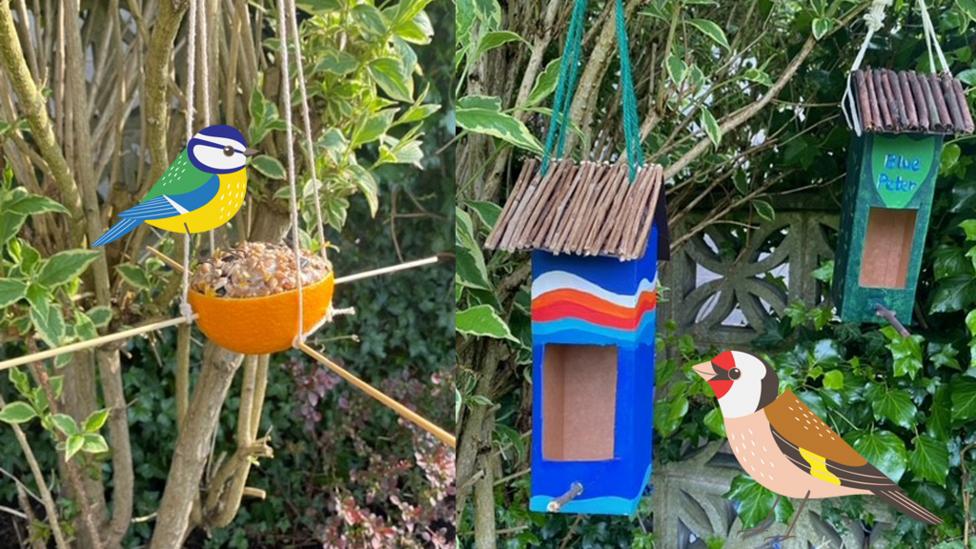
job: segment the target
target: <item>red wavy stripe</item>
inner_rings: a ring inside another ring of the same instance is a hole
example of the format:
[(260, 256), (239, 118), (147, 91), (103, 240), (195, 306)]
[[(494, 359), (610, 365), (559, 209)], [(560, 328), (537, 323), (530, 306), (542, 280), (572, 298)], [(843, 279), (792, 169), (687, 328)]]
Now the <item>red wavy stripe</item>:
[(563, 289), (546, 293), (532, 300), (533, 318), (537, 309), (545, 309), (553, 305), (565, 303), (582, 305), (589, 310), (623, 319), (633, 319), (636, 313), (638, 317), (646, 310), (656, 307), (657, 292), (652, 290), (643, 292), (638, 299), (636, 306), (632, 308), (622, 306), (600, 298), (588, 293), (572, 289)]
[(641, 300), (638, 307), (630, 310), (628, 317), (622, 317), (603, 311), (594, 310), (580, 303), (565, 302), (555, 303), (541, 307), (532, 307), (532, 321), (537, 322), (553, 321), (571, 317), (576, 318), (601, 326), (626, 330), (633, 330), (637, 328), (641, 319), (646, 312), (654, 310), (656, 306), (656, 300), (648, 302)]

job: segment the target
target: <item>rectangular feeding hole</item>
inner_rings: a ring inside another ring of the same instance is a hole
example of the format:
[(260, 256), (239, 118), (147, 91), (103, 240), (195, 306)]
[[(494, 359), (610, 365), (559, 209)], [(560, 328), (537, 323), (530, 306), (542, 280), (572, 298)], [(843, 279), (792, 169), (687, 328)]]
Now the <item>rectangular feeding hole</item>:
[(860, 272), (859, 283), (860, 287), (902, 289), (906, 287), (909, 263), (911, 258), (916, 219), (916, 209), (898, 209), (870, 208)]
[(614, 435), (618, 349), (612, 346), (550, 344), (545, 346), (543, 370), (543, 457), (548, 460), (563, 461), (596, 461), (612, 459), (614, 454)]

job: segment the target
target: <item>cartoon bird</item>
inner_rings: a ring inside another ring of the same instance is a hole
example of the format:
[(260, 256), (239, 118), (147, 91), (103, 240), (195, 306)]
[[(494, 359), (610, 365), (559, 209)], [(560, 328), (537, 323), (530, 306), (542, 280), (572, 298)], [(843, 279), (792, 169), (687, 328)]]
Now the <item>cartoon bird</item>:
[(121, 220), (93, 243), (94, 247), (102, 246), (120, 238), (137, 228), (142, 222), (171, 232), (186, 233), (204, 232), (223, 225), (235, 215), (243, 203), (246, 190), (246, 158), (258, 152), (249, 148), (243, 135), (236, 128), (225, 125), (211, 125), (197, 132), (139, 204), (118, 214)]
[(818, 499), (852, 495), (876, 495), (914, 519), (933, 525), (941, 523), (941, 519), (908, 497), (902, 489), (864, 458), (818, 417), (789, 390), (778, 395), (778, 378), (775, 372), (759, 358), (740, 351), (724, 351), (709, 362), (693, 366), (693, 370), (707, 381), (719, 401), (729, 442), (740, 465), (758, 483), (780, 496), (803, 499), (785, 537), (789, 537), (807, 499)]

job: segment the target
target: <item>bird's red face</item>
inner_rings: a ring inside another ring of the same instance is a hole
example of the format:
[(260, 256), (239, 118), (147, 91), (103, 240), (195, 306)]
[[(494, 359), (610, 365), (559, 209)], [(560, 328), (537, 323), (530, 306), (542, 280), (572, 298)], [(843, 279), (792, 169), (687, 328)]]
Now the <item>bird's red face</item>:
[(778, 379), (774, 372), (760, 359), (747, 353), (736, 351), (724, 351), (709, 362), (696, 365), (691, 368), (707, 382), (719, 401), (724, 417), (739, 417), (754, 413), (773, 400), (778, 395)]

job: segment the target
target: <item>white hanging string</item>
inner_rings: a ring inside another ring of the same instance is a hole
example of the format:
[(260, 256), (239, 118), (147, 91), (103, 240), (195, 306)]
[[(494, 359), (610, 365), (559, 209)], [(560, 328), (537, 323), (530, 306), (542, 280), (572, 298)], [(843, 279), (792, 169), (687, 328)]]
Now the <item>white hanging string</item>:
[[(193, 134), (194, 108), (195, 80), (196, 34), (197, 5), (195, 1), (190, 1), (188, 19), (187, 56), (187, 84), (185, 105), (186, 113), (186, 139), (187, 145)], [(180, 310), (187, 323), (192, 322), (193, 312), (188, 300), (190, 270), (189, 267), (191, 251), (191, 236), (187, 231), (183, 239), (183, 259), (182, 290)]]
[(293, 237), (293, 250), (295, 259), (296, 287), (298, 292), (297, 333), (294, 344), (296, 348), (304, 342), (305, 338), (303, 327), (303, 292), (299, 228), (298, 199), (295, 170), (293, 126), (291, 112), (291, 89), (288, 50), (288, 35), (286, 21), (286, 7), (285, 0), (277, 0), (278, 14), (278, 28), (280, 59), (282, 78), (282, 95), (285, 99), (283, 108), (286, 133), (287, 171), (291, 194), (290, 199), (291, 229)]
[(936, 66), (933, 59), (932, 51), (934, 48), (944, 73), (951, 74), (951, 72), (945, 56), (938, 41), (938, 37), (933, 24), (930, 18), (926, 4), (924, 0), (919, 0), (918, 4), (921, 14), (923, 26), (923, 30), (926, 38), (926, 43), (928, 50), (929, 62), (932, 73), (936, 73)]
[(874, 0), (869, 10), (863, 17), (867, 26), (867, 32), (856, 57), (848, 73), (844, 94), (841, 101), (841, 108), (848, 126), (859, 137), (862, 133), (861, 123), (857, 111), (857, 106), (852, 89), (851, 81), (853, 72), (859, 69), (871, 40), (876, 32), (882, 28), (885, 16), (884, 9), (892, 4), (893, 0)]
[(286, 0), (289, 15), (288, 19), (290, 31), (294, 38), (295, 60), (298, 84), (301, 98), (302, 113), (306, 145), (306, 156), (310, 175), (312, 179), (314, 190), (314, 202), (317, 219), (317, 233), (319, 240), (323, 259), (328, 261), (319, 191), (320, 182), (317, 177), (310, 119), (310, 113), (304, 76), (303, 61), (297, 22), (296, 9), (294, 0)]
[[(201, 48), (200, 67), (203, 84), (201, 87), (202, 109), (203, 127), (211, 125), (210, 106), (209, 50), (208, 27), (208, 22), (209, 12), (207, 8), (207, 0), (191, 0), (191, 4), (199, 2), (197, 10), (200, 14), (198, 18)], [(211, 229), (208, 233), (210, 255), (215, 252), (215, 242), (214, 229)]]

